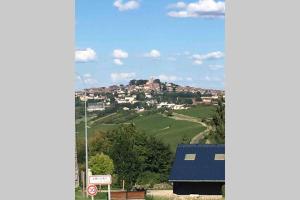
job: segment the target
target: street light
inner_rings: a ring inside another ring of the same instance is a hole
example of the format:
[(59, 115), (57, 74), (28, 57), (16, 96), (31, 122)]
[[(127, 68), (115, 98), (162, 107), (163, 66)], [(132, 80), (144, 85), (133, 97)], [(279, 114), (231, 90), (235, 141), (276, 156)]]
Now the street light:
[[(86, 157), (85, 155), (86, 167), (86, 195), (88, 198), (88, 189), (87, 191), (88, 187), (89, 177), (88, 158), (88, 146), (87, 129), (91, 127), (88, 127), (87, 124), (87, 93), (86, 91), (88, 87), (87, 87), (86, 83), (84, 76), (82, 76), (76, 72), (77, 76), (78, 75), (80, 80), (81, 80), (85, 87), (84, 92), (85, 90), (84, 94), (85, 98), (84, 97), (85, 103), (85, 118), (84, 116), (85, 120), (85, 151)], [(93, 200), (93, 195), (92, 198)]]
[(87, 192), (88, 184), (88, 146), (87, 142), (88, 144), (87, 139), (87, 105), (86, 107), (87, 102), (86, 89), (85, 92), (85, 99), (84, 97), (85, 103), (85, 148), (86, 158), (85, 156), (86, 160), (86, 195), (88, 198), (88, 190)]

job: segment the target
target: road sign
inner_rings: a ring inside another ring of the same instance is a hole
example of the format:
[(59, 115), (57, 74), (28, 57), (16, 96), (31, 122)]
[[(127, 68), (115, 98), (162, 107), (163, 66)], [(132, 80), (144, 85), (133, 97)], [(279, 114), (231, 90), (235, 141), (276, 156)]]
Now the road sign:
[(109, 185), (113, 182), (112, 181), (111, 175), (91, 175), (93, 176), (89, 176), (89, 184), (100, 185)]
[(88, 194), (91, 196), (95, 196), (97, 194), (98, 190), (96, 185), (89, 185), (87, 189)]

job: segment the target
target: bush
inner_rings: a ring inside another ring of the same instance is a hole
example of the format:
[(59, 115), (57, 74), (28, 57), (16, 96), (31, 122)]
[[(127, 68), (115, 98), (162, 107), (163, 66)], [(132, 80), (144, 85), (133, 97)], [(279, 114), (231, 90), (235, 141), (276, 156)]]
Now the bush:
[(91, 157), (89, 162), (90, 166), (91, 169), (93, 174), (98, 175), (112, 174), (114, 170), (114, 167), (112, 159), (108, 156), (102, 153), (100, 154), (96, 154), (96, 155)]
[(225, 185), (226, 184), (222, 185), (222, 196), (225, 197)]
[(144, 188), (145, 189), (151, 188), (156, 184), (160, 182), (160, 174), (147, 171), (148, 172), (145, 172), (141, 173), (137, 179), (136, 184), (140, 187)]
[(153, 187), (154, 190), (169, 190), (173, 189), (172, 185), (169, 183), (158, 183), (160, 184), (155, 184)]

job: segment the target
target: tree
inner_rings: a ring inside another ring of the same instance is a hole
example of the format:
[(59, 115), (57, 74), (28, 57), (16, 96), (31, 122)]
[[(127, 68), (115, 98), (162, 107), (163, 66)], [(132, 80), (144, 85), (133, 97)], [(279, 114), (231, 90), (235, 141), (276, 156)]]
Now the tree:
[(224, 144), (225, 142), (225, 102), (224, 98), (222, 98), (218, 100), (218, 104), (215, 115), (213, 116), (212, 123), (212, 127), (213, 127), (210, 138), (209, 139), (218, 144)]
[(190, 136), (189, 138), (186, 134), (184, 134), (181, 140), (181, 144), (190, 144), (191, 140)]
[(152, 82), (156, 83), (161, 84), (160, 79), (154, 79), (154, 81)]
[(89, 165), (91, 170), (93, 174), (99, 175), (112, 174), (114, 170), (114, 165), (112, 159), (108, 156), (102, 153), (100, 154), (96, 154), (95, 156), (91, 156), (90, 158)]
[(140, 92), (139, 94), (138, 92), (136, 99), (139, 101), (144, 101), (145, 99), (145, 93), (144, 92)]
[(106, 137), (105, 133), (99, 132), (95, 132), (88, 140), (89, 151), (89, 155), (92, 156), (93, 156), (100, 153), (107, 153), (109, 150), (110, 144)]
[(77, 157), (78, 163), (84, 163), (85, 161), (85, 142), (83, 138), (81, 137), (76, 136), (76, 143), (77, 153)]
[(110, 153), (113, 160), (116, 168), (115, 171), (118, 176), (120, 180), (125, 180), (125, 188), (130, 189), (135, 182), (139, 172), (139, 164), (138, 155), (136, 151), (134, 151), (135, 137), (137, 132), (134, 126), (131, 124), (129, 125), (122, 125), (117, 129), (112, 131), (109, 135), (112, 142), (112, 145)]
[(136, 80), (134, 79), (132, 80), (130, 80), (129, 85), (135, 85), (136, 84)]
[(112, 131), (107, 135), (110, 139), (112, 145), (111, 146), (110, 155), (114, 162), (115, 168), (115, 172), (120, 180), (125, 180), (125, 187), (130, 190), (137, 181), (138, 177), (144, 172), (149, 171), (147, 172), (155, 173), (159, 174), (160, 181), (167, 181), (173, 157), (173, 155), (169, 147), (154, 137), (150, 137), (142, 132), (137, 131), (136, 127), (132, 124), (126, 125), (122, 124), (118, 129)]
[(163, 182), (168, 180), (168, 178), (170, 171), (173, 158), (173, 154), (170, 149), (170, 145), (166, 145), (156, 138), (152, 136), (151, 136), (147, 138), (147, 142), (145, 146), (147, 150), (146, 160), (144, 162), (144, 167), (142, 170), (143, 172), (147, 171), (160, 174), (160, 181)]

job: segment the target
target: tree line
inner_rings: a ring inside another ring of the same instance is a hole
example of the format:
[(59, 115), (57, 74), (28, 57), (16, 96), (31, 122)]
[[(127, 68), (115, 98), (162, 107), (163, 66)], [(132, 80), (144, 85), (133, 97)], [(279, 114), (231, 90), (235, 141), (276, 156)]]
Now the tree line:
[[(93, 173), (112, 173), (113, 175), (115, 187), (121, 187), (121, 181), (124, 180), (126, 189), (132, 189), (134, 185), (142, 185), (148, 183), (154, 184), (168, 181), (169, 173), (174, 156), (169, 147), (154, 137), (153, 136), (149, 136), (137, 130), (134, 124), (122, 124), (116, 129), (106, 133), (102, 132), (96, 132), (89, 138), (88, 143), (89, 161), (90, 167)], [(85, 159), (84, 140), (80, 138), (77, 138), (77, 147), (78, 161), (80, 170), (85, 170)]]

